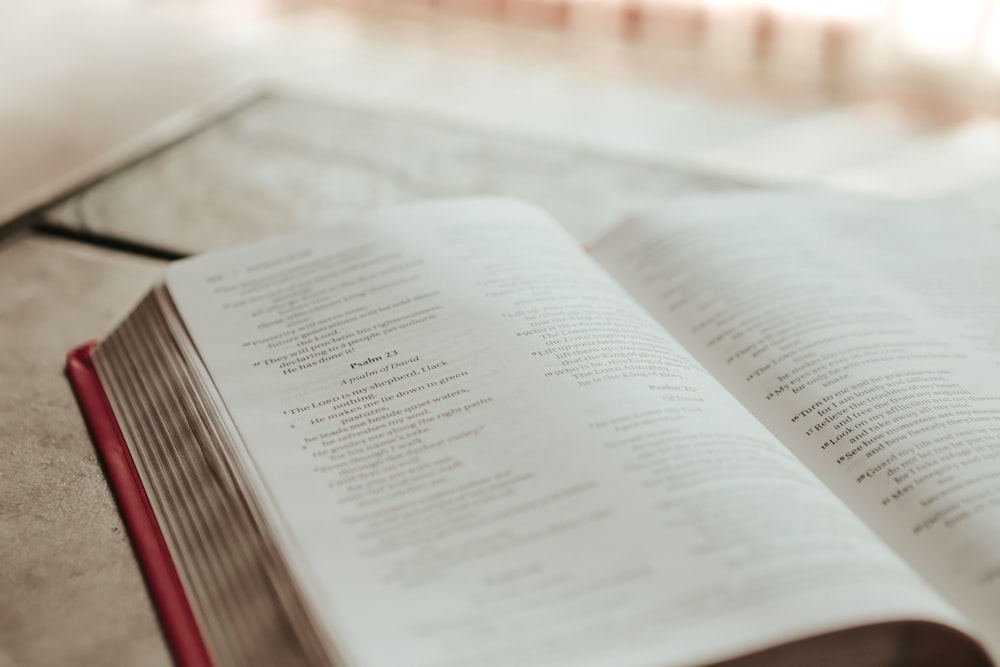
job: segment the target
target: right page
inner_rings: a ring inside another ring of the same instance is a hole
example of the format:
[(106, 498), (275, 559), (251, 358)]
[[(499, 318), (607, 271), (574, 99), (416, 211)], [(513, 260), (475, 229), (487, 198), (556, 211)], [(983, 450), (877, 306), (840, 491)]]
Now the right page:
[(995, 656), (1000, 648), (1000, 297), (1000, 233), (994, 223), (971, 219), (945, 205), (891, 202), (821, 193), (741, 193), (680, 201), (624, 224), (592, 247), (595, 257), (748, 408), (854, 510), (981, 629)]

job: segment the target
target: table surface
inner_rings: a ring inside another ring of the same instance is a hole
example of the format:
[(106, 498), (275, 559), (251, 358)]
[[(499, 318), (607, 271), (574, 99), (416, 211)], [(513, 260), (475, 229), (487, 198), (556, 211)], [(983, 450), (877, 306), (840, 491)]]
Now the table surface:
[[(62, 368), (65, 354), (73, 345), (104, 336), (159, 276), (162, 261), (29, 228), (41, 216), (68, 229), (115, 236), (175, 252), (192, 252), (315, 222), (309, 208), (301, 220), (288, 202), (271, 203), (277, 224), (229, 225), (210, 215), (171, 225), (183, 212), (184, 190), (161, 208), (153, 207), (149, 176), (123, 197), (108, 185), (62, 201), (73, 189), (170, 135), (179, 126), (168, 119), (230, 95), (235, 86), (276, 78), (350, 103), (325, 113), (287, 107), (278, 110), (327, 129), (286, 133), (284, 142), (320, 135), (353, 161), (376, 156), (363, 170), (345, 174), (319, 144), (282, 158), (298, 167), (271, 174), (259, 152), (236, 177), (243, 188), (327, 164), (335, 183), (363, 183), (365, 196), (345, 203), (346, 188), (334, 204), (362, 208), (391, 201), (502, 184), (513, 194), (536, 195), (575, 220), (573, 193), (604, 188), (605, 217), (621, 215), (622, 192), (640, 199), (684, 190), (723, 187), (737, 181), (822, 184), (901, 196), (948, 196), (994, 211), (1000, 208), (1000, 124), (991, 118), (945, 119), (909, 114), (877, 100), (845, 103), (806, 96), (779, 100), (744, 89), (706, 92), (682, 74), (661, 71), (613, 44), (584, 48), (574, 39), (451, 18), (372, 15), (360, 10), (290, 2), (276, 15), (267, 3), (137, 2), (42, 0), (0, 4), (0, 223), (18, 219), (0, 238), (0, 334), (7, 351), (0, 359), (0, 496), (4, 510), (0, 528), (0, 665), (157, 665), (171, 662), (120, 517)], [(437, 153), (436, 177), (422, 183), (386, 180), (385, 173), (423, 173), (429, 165), (393, 163), (393, 149), (402, 146)], [(311, 193), (310, 205), (328, 206), (320, 187), (292, 179), (274, 191)], [(487, 165), (470, 186), (454, 163)], [(344, 145), (345, 114), (362, 126), (349, 150)], [(548, 188), (542, 180), (561, 170), (573, 175)], [(575, 229), (584, 238), (600, 224), (580, 222)], [(238, 219), (241, 210), (230, 201), (226, 219)], [(220, 181), (198, 179), (201, 194)], [(356, 111), (369, 108), (396, 110), (376, 115)]]
[(0, 503), (4, 510), (0, 530), (0, 665), (169, 665), (169, 658), (125, 530), (68, 382), (63, 373), (65, 352), (75, 345), (104, 335), (110, 323), (121, 318), (158, 275), (161, 263), (67, 241), (24, 234), (0, 246), (0, 284), (4, 285), (0, 321), (0, 338), (7, 347), (0, 360), (0, 457), (3, 461)]

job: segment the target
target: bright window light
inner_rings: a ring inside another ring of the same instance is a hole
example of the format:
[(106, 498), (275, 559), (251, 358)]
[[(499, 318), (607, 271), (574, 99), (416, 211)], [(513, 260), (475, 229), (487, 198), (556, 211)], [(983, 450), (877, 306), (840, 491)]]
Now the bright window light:
[(897, 7), (897, 29), (901, 46), (920, 58), (951, 61), (971, 55), (980, 23), (984, 18), (989, 4), (984, 0), (899, 0)]

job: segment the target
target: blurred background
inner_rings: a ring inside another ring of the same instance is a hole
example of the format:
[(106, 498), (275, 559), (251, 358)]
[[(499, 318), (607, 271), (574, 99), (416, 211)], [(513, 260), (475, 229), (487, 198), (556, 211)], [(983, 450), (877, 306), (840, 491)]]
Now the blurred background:
[(419, 109), (484, 126), (591, 146), (615, 153), (763, 183), (805, 182), (902, 197), (959, 197), (974, 206), (998, 208), (1000, 195), (992, 195), (1000, 167), (1000, 12), (992, 0), (461, 0), (15, 0), (0, 4), (0, 218), (5, 221), (43, 202), (86, 172), (85, 165), (169, 116), (247, 81), (278, 80), (355, 99)]

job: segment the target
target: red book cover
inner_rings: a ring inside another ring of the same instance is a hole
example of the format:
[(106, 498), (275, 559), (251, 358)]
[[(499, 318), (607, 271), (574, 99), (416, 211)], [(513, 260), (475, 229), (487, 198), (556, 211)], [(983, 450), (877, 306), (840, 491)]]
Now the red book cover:
[(67, 372), (97, 448), (103, 461), (105, 471), (113, 490), (136, 552), (139, 558), (165, 634), (178, 664), (184, 667), (209, 667), (212, 662), (194, 614), (151, 506), (125, 441), (92, 361), (91, 354), (97, 343), (90, 342), (73, 349), (67, 356)]

